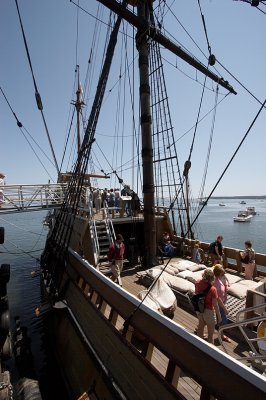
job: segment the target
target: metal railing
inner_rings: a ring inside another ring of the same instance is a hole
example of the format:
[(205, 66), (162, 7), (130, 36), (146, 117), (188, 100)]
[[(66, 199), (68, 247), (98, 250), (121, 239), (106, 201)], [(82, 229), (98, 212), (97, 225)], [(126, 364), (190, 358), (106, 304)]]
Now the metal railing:
[[(257, 310), (261, 310), (262, 308), (266, 309), (266, 303), (260, 304), (255, 306), (249, 307), (239, 311), (236, 315), (236, 322), (225, 325), (220, 327), (218, 331), (218, 339), (221, 345), (227, 353), (227, 351), (223, 342), (222, 338), (224, 331), (230, 329), (238, 327), (251, 351), (248, 356), (244, 356), (237, 358), (240, 360), (258, 361), (262, 364), (262, 361), (266, 361), (266, 353), (262, 354), (254, 345), (253, 343), (257, 343), (260, 341), (266, 341), (266, 336), (260, 337), (249, 337), (244, 328), (248, 325), (253, 325), (260, 322), (266, 322), (266, 314), (249, 318), (241, 319), (241, 314), (245, 315), (249, 313)], [(257, 292), (255, 293), (259, 295), (261, 293)], [(266, 363), (265, 366), (266, 369)]]
[(36, 209), (54, 208), (59, 207), (62, 205), (67, 187), (67, 184), (42, 184), (30, 185), (24, 184), (26, 185), (8, 185), (0, 186), (1, 197), (2, 199), (0, 210), (1, 213), (7, 213), (17, 211), (26, 211)]

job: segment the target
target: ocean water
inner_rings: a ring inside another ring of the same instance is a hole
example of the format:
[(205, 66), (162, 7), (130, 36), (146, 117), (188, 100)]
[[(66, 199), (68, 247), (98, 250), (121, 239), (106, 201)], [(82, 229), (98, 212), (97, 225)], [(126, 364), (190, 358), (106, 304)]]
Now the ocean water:
[[(9, 304), (11, 312), (11, 327), (13, 331), (15, 326), (14, 318), (18, 316), (21, 322), (21, 326), (26, 327), (34, 357), (34, 369), (36, 377), (39, 381), (42, 393), (43, 400), (49, 400), (55, 398), (59, 400), (67, 398), (61, 383), (57, 365), (49, 350), (43, 330), (42, 319), (35, 316), (35, 309), (41, 304), (40, 291), (40, 277), (31, 278), (31, 273), (38, 267), (38, 260), (44, 247), (47, 232), (47, 228), (41, 224), (47, 212), (43, 211), (20, 213), (10, 215), (0, 215), (0, 225), (5, 227), (5, 244), (0, 246), (0, 264), (7, 263), (11, 265), (11, 278), (8, 286)], [(243, 248), (245, 239), (252, 240), (255, 251), (261, 253), (266, 253), (265, 233), (266, 215), (266, 200), (246, 198), (246, 205), (240, 205), (240, 199), (211, 199), (199, 217), (199, 225), (194, 234), (202, 241), (211, 242), (221, 233), (224, 237), (223, 244), (228, 247)], [(257, 213), (249, 223), (236, 223), (232, 219), (240, 210), (248, 206), (255, 206)], [(18, 376), (15, 363), (12, 359), (8, 364), (14, 378)], [(225, 203), (224, 207), (219, 206), (219, 203)], [(52, 385), (56, 388), (51, 391)]]
[[(266, 200), (256, 199), (248, 199), (247, 197), (245, 206), (240, 204), (241, 199), (211, 199), (200, 215), (199, 220), (198, 238), (203, 241), (210, 242), (214, 241), (218, 235), (222, 235), (224, 237), (223, 244), (226, 247), (231, 247), (240, 249), (244, 249), (244, 242), (249, 239), (252, 243), (254, 248), (257, 253), (266, 253)], [(233, 217), (237, 216), (238, 212), (250, 206), (254, 206), (257, 213), (249, 222), (242, 223), (233, 221)], [(220, 202), (226, 205), (224, 206), (219, 206)]]
[(42, 319), (35, 316), (35, 310), (41, 303), (40, 275), (32, 279), (31, 272), (38, 268), (38, 260), (44, 247), (47, 232), (47, 228), (41, 224), (47, 212), (45, 211), (19, 213), (11, 215), (0, 215), (0, 226), (5, 227), (5, 243), (0, 246), (0, 264), (10, 264), (11, 273), (10, 280), (7, 287), (10, 313), (11, 333), (15, 333), (15, 318), (19, 317), (21, 327), (26, 328), (33, 359), (29, 358), (30, 363), (21, 375), (18, 371), (16, 361), (12, 359), (6, 363), (11, 374), (14, 383), (25, 372), (26, 377), (38, 379), (43, 400), (50, 400), (55, 398), (61, 400), (65, 400), (67, 397), (64, 391), (63, 386), (57, 365), (51, 353), (47, 344), (47, 339), (44, 332)]

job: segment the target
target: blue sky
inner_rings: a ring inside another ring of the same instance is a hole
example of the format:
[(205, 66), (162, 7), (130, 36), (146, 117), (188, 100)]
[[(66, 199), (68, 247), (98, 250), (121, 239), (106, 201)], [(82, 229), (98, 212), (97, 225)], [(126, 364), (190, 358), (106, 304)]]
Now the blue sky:
[[(77, 14), (77, 6), (68, 0), (18, 0), (36, 81), (44, 106), (44, 114), (59, 165), (72, 111), (71, 101), (75, 99), (75, 67), (77, 62), (80, 66), (80, 81), (84, 83), (93, 37), (96, 13), (99, 3), (93, 0), (80, 0), (78, 4), (88, 12), (80, 10)], [(42, 149), (43, 153), (30, 141), (38, 155), (38, 159), (18, 127), (11, 112), (0, 92), (0, 118), (1, 124), (0, 171), (7, 173), (6, 184), (29, 184), (46, 183), (49, 179), (56, 181), (56, 169), (46, 157), (53, 161), (41, 114), (36, 107), (33, 82), (29, 68), (14, 0), (1, 0), (0, 5), (0, 46), (1, 50), (0, 85), (19, 120)], [(200, 0), (205, 19), (209, 44), (218, 61), (262, 102), (266, 97), (266, 55), (265, 51), (266, 15), (245, 2), (229, 0)], [(238, 94), (226, 97), (217, 108), (211, 151), (205, 189), (206, 196), (211, 191), (246, 132), (260, 107), (260, 103), (249, 94), (217, 63), (215, 67), (220, 75), (234, 87)], [(203, 76), (167, 51), (162, 50), (169, 87), (169, 96), (180, 166), (187, 160), (192, 140), (193, 130), (185, 134), (195, 124), (202, 91)], [(108, 172), (112, 163), (116, 168), (123, 164), (127, 167), (122, 178), (134, 187), (135, 178), (131, 170), (132, 148), (132, 126), (117, 121), (116, 112), (112, 107), (118, 104), (118, 86), (117, 82), (121, 60), (119, 51), (107, 88), (113, 90), (106, 95), (103, 108), (108, 116), (99, 121), (94, 149), (96, 163), (95, 172), (101, 168)], [(265, 181), (266, 114), (264, 109), (213, 195), (266, 195)], [(166, 1), (172, 11), (168, 11), (167, 34), (172, 36), (191, 53), (206, 65), (206, 59), (199, 48), (207, 55), (208, 48), (197, 0), (177, 1)], [(199, 124), (196, 134), (190, 177), (191, 190), (197, 197), (203, 174), (213, 117), (213, 112)], [(215, 85), (208, 79), (203, 102), (201, 116), (210, 111), (215, 102)], [(97, 65), (90, 72), (91, 90), (85, 99), (89, 111), (97, 80)], [(127, 141), (118, 155), (112, 150), (116, 135), (120, 136), (122, 129)], [(102, 25), (100, 37), (94, 47), (98, 56), (104, 44), (106, 25)], [(101, 20), (106, 21), (109, 14), (103, 11), (100, 15)], [(226, 91), (221, 87), (218, 101), (223, 99)], [(132, 43), (133, 32), (128, 30), (128, 41)], [(110, 185), (116, 185), (115, 177), (111, 176)], [(129, 62), (135, 57), (128, 52)], [(137, 64), (132, 63), (132, 67), (137, 73)], [(260, 7), (266, 13), (266, 6), (262, 3)], [(65, 167), (70, 168), (73, 156)], [(107, 185), (105, 180), (101, 185)]]

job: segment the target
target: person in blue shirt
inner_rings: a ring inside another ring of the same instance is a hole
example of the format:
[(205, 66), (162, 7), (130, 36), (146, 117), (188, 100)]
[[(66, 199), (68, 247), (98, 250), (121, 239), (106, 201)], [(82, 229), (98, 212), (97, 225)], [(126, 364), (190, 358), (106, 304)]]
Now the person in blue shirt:
[(202, 263), (201, 262), (200, 244), (197, 240), (194, 245), (192, 256), (192, 261), (198, 264)]
[(167, 232), (166, 231), (163, 235), (162, 244), (162, 250), (165, 255), (171, 257), (175, 255), (176, 253), (176, 247), (173, 246), (171, 242), (169, 233)]

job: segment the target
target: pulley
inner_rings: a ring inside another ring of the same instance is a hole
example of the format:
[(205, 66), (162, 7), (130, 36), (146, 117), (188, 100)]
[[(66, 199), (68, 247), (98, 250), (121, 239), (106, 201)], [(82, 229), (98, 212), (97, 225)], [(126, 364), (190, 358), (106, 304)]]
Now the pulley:
[(258, 0), (252, 0), (251, 2), (251, 6), (257, 7), (258, 6), (259, 6), (260, 1)]
[(216, 61), (216, 58), (214, 54), (210, 54), (209, 57), (208, 62), (210, 66), (211, 66), (215, 65)]
[(191, 161), (189, 160), (187, 160), (184, 165), (184, 167), (183, 176), (187, 177), (189, 172), (189, 170), (191, 166)]

